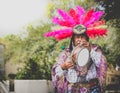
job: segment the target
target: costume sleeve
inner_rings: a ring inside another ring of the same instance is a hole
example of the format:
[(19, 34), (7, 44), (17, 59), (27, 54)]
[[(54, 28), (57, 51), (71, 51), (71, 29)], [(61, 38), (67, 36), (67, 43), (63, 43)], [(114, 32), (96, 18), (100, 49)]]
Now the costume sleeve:
[(107, 69), (107, 64), (106, 59), (104, 55), (101, 55), (101, 58), (100, 63), (98, 69), (98, 73), (100, 84), (102, 88), (103, 92), (106, 85), (106, 83)]
[(67, 57), (65, 53), (65, 51), (61, 53), (60, 54), (57, 60), (57, 62), (53, 65), (52, 70), (52, 79), (54, 86), (57, 86), (58, 84), (58, 82), (62, 76), (66, 73), (66, 70), (62, 70), (61, 65), (64, 61), (65, 63), (65, 61)]
[(99, 81), (102, 89), (103, 89), (106, 84), (106, 79), (107, 67), (107, 63), (106, 59), (101, 50), (97, 47), (93, 49), (92, 52), (92, 59), (95, 64), (97, 68), (97, 72)]

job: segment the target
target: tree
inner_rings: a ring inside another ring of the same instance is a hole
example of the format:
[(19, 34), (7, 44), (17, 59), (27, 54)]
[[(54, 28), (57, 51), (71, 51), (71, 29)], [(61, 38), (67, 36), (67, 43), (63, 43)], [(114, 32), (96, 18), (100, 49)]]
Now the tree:
[(19, 63), (19, 56), (15, 56), (18, 55), (20, 55), (21, 51), (21, 48), (20, 48), (22, 41), (20, 37), (16, 35), (11, 35), (13, 34), (9, 35), (5, 37), (4, 36), (5, 46), (5, 62), (9, 60), (10, 62), (10, 60), (14, 62), (18, 61)]
[[(53, 39), (44, 38), (44, 33), (50, 29), (51, 25), (52, 24), (46, 24), (41, 22), (42, 24), (42, 25), (35, 27), (34, 27), (30, 24), (26, 27), (27, 33), (24, 37), (22, 37), (15, 35), (10, 35), (4, 38), (6, 42), (6, 45), (5, 58), (7, 62), (18, 63), (24, 63), (25, 65), (21, 70), (23, 71), (18, 72), (17, 76), (15, 77), (18, 79), (36, 79), (51, 79), (50, 70), (52, 65), (55, 61), (55, 57), (53, 56), (56, 56), (54, 51), (54, 55), (52, 54), (54, 49), (57, 42)], [(33, 72), (36, 68), (36, 73), (33, 74)], [(29, 78), (28, 77), (29, 75)]]
[(102, 6), (104, 9), (106, 14), (105, 17), (106, 20), (117, 19), (119, 19), (120, 17), (120, 12), (119, 14), (120, 5), (119, 7), (120, 1), (120, 0), (94, 0), (98, 2), (99, 6)]
[(107, 42), (106, 47), (108, 46), (108, 48), (107, 48), (109, 52), (107, 55), (108, 57), (109, 62), (113, 63), (114, 65), (116, 62), (116, 61), (120, 56), (120, 51), (119, 53), (120, 48), (119, 45), (120, 47), (119, 38), (120, 40), (120, 35), (119, 31), (120, 27), (120, 15), (119, 10), (120, 8), (119, 3), (120, 5), (120, 0), (94, 0), (98, 2), (99, 6), (101, 6), (105, 11), (105, 17), (104, 17), (108, 24), (110, 29), (109, 30), (109, 34), (108, 32), (109, 37)]

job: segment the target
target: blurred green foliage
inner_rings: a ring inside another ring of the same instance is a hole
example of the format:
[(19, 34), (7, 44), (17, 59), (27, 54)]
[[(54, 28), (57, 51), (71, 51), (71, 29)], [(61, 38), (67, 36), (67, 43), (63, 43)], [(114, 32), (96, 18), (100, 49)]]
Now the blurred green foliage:
[(104, 49), (108, 51), (108, 52), (106, 56), (107, 56), (108, 61), (115, 65), (117, 61), (120, 57), (120, 42), (119, 44), (120, 36), (120, 15), (119, 11), (120, 7), (119, 3), (120, 5), (120, 0), (95, 0), (97, 3), (99, 7), (100, 5), (99, 10), (100, 8), (104, 9), (105, 13), (104, 19), (107, 21), (109, 27), (107, 28), (109, 28), (108, 31), (109, 29), (107, 40), (105, 46), (106, 49)]

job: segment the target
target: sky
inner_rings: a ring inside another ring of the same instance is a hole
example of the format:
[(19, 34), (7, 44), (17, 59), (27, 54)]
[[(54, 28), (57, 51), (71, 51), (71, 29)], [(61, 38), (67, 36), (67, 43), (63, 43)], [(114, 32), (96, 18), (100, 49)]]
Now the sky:
[(19, 34), (21, 30), (23, 27), (24, 26), (33, 21), (37, 19), (43, 19), (45, 14), (46, 8), (46, 6), (49, 0), (0, 0), (0, 37), (5, 36), (9, 34)]

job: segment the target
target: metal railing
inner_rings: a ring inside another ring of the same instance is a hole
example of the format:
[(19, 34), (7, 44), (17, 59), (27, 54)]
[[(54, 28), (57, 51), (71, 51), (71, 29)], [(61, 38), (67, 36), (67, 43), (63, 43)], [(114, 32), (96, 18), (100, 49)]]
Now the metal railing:
[(1, 82), (0, 83), (0, 93), (9, 93), (9, 84), (5, 81)]

